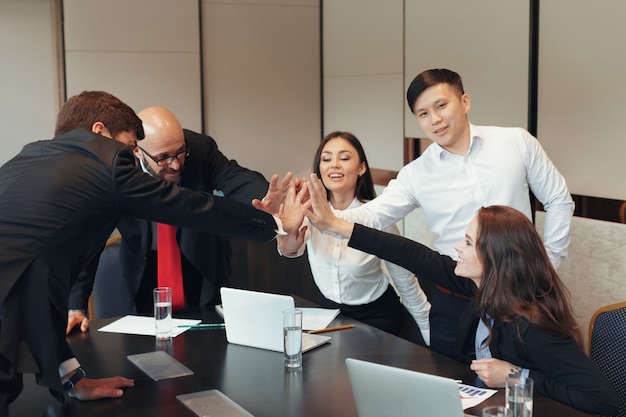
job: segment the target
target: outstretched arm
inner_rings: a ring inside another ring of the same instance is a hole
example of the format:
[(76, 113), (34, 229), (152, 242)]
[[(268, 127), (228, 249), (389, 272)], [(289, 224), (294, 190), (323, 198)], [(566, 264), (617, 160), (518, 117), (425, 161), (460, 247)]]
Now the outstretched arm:
[(289, 184), (290, 184), (294, 175), (289, 171), (279, 183), (279, 177), (276, 173), (272, 176), (268, 190), (265, 196), (262, 200), (254, 199), (251, 201), (253, 206), (258, 209), (273, 215), (279, 213), (280, 207), (285, 199)]

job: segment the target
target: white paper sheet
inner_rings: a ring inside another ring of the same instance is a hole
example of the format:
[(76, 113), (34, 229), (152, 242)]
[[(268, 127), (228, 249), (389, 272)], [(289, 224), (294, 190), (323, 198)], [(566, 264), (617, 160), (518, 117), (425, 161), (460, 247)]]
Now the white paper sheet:
[(303, 311), (302, 328), (304, 331), (311, 330), (315, 330), (322, 329), (326, 328), (335, 317), (339, 314), (340, 310), (338, 309), (310, 308), (296, 307)]
[(497, 390), (486, 388), (480, 388), (460, 383), (459, 386), (459, 390), (460, 392), (462, 405), (464, 410), (475, 406), (479, 404), (496, 393)]
[[(128, 315), (98, 329), (98, 331), (131, 334), (155, 336), (155, 326), (154, 317)], [(172, 318), (172, 338), (188, 330), (190, 328), (179, 328), (178, 325), (194, 325), (201, 322), (201, 320), (193, 319), (180, 319)]]

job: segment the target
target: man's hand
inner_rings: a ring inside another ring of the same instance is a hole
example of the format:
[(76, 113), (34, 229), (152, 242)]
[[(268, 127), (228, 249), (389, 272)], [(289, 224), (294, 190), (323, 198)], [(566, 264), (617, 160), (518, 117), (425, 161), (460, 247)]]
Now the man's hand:
[(104, 398), (115, 398), (120, 397), (124, 394), (122, 388), (130, 388), (134, 386), (134, 381), (120, 376), (115, 377), (99, 379), (90, 379), (85, 377), (78, 381), (75, 387), (68, 392), (68, 396), (82, 400), (94, 400)]
[(277, 174), (274, 174), (271, 179), (267, 193), (262, 200), (254, 199), (251, 204), (256, 208), (270, 214), (275, 215), (279, 213), (280, 207), (284, 201), (288, 188), (293, 176), (294, 175), (289, 171), (278, 185), (279, 178)]
[(85, 315), (84, 311), (80, 310), (68, 310), (68, 320), (66, 330), (66, 335), (68, 335), (74, 327), (80, 327), (81, 332), (86, 332), (89, 328), (90, 321)]

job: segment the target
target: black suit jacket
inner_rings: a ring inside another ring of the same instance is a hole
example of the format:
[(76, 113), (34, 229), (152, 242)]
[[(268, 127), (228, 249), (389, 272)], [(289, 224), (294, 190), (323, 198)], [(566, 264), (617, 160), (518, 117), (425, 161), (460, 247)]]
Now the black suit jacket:
[[(534, 380), (535, 392), (586, 412), (612, 415), (617, 412), (619, 404), (618, 396), (613, 386), (602, 372), (578, 347), (574, 341), (545, 333), (533, 326), (525, 319), (519, 318), (515, 323), (495, 322), (492, 331), (493, 338), (489, 346), (493, 358), (500, 359), (530, 370), (529, 376)], [(362, 226), (357, 224), (349, 242), (349, 246), (378, 256), (412, 271), (418, 276), (454, 291), (473, 297), (478, 287), (469, 279), (454, 275), (455, 261), (449, 257), (440, 254), (414, 241)], [(476, 312), (475, 301), (471, 301), (461, 317), (457, 327), (457, 359), (469, 364), (475, 357), (475, 337), (479, 318)], [(518, 335), (518, 327), (521, 331)]]
[(4, 307), (0, 337), (0, 354), (12, 364), (20, 357), (20, 342), (24, 341), (37, 360), (39, 368), (38, 382), (60, 393), (61, 387), (57, 369), (60, 362), (72, 356), (65, 340), (69, 289), (86, 265), (101, 249), (123, 214), (224, 235), (239, 236), (269, 242), (275, 235), (276, 222), (270, 215), (235, 201), (189, 190), (150, 177), (137, 169), (131, 149), (123, 144), (81, 129), (54, 138), (26, 145), (20, 153), (0, 168), (0, 299)]
[[(249, 205), (254, 198), (261, 199), (266, 194), (269, 184), (261, 174), (242, 167), (234, 160), (230, 160), (221, 153), (214, 138), (184, 129), (184, 136), (190, 153), (186, 159), (180, 183), (183, 187), (196, 191), (210, 193), (218, 191), (227, 197)], [(191, 228), (178, 228), (177, 239), (181, 252), (202, 277), (202, 282), (194, 286), (200, 288), (198, 306), (203, 306), (219, 296), (219, 287), (227, 283), (230, 273), (231, 248), (227, 238)], [(130, 216), (123, 216), (117, 227), (122, 236), (120, 251), (121, 275), (107, 278), (123, 280), (114, 287), (128, 290), (126, 294), (121, 294), (119, 299), (130, 303), (126, 306), (120, 306), (115, 311), (123, 311), (127, 314), (134, 313), (133, 302), (139, 290), (151, 244), (150, 221)], [(95, 268), (91, 268), (72, 289), (69, 304), (71, 308), (85, 310), (95, 276)], [(184, 278), (186, 283), (198, 275), (186, 276)], [(152, 294), (144, 295), (151, 299)]]

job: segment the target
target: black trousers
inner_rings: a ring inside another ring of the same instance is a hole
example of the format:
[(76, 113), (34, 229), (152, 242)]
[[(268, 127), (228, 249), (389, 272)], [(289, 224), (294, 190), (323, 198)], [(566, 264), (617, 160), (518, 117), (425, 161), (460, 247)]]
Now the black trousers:
[(404, 316), (404, 308), (400, 302), (399, 298), (392, 287), (388, 286), (387, 290), (376, 300), (368, 304), (358, 305), (349, 305), (336, 303), (322, 296), (320, 303), (322, 308), (340, 309), (341, 313), (379, 329), (398, 336), (403, 326)]
[(23, 379), (21, 373), (17, 373), (12, 365), (0, 354), (0, 416), (9, 416), (9, 404), (13, 402), (16, 399), (23, 389)]

